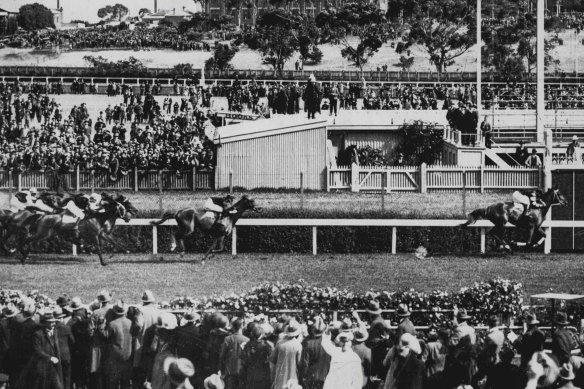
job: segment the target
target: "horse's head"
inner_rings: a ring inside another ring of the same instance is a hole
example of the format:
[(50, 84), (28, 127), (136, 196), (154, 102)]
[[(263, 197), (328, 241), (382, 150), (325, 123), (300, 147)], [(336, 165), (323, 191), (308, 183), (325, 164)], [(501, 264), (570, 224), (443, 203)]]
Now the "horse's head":
[(257, 207), (255, 204), (255, 200), (250, 198), (246, 195), (243, 195), (236, 205), (238, 209), (239, 207), (240, 213), (246, 210), (250, 210), (256, 212), (260, 212), (261, 208)]
[(565, 197), (561, 192), (558, 185), (556, 185), (558, 184), (554, 185), (552, 189), (550, 189), (551, 193), (551, 200), (550, 205), (560, 204), (563, 207), (567, 207), (569, 204), (568, 200)]
[(125, 210), (125, 216), (123, 217), (124, 221), (129, 222), (133, 217), (137, 216), (138, 212), (137, 208), (135, 208), (128, 198), (127, 198), (123, 195), (120, 195), (116, 196), (115, 201), (123, 206)]

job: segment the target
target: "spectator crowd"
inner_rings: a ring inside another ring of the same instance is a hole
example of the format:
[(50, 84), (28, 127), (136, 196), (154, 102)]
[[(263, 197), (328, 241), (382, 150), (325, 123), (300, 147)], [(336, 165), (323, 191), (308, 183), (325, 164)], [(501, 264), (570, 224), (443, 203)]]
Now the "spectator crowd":
[(566, 314), (559, 312), (555, 318), (549, 354), (542, 353), (547, 335), (537, 327), (539, 322), (534, 314), (526, 313), (524, 330), (518, 335), (501, 326), (496, 315), (488, 317), (488, 330), (474, 330), (471, 315), (464, 309), (456, 311), (451, 322), (419, 331), (410, 318), (411, 312), (406, 304), (400, 304), (391, 320), (385, 319), (377, 301), (370, 300), (365, 318), (355, 312), (339, 321), (331, 320), (322, 315), (306, 317), (284, 314), (269, 318), (265, 314), (228, 317), (221, 313), (201, 313), (191, 310), (174, 313), (160, 309), (152, 292), (144, 290), (141, 306), (130, 306), (122, 300), (115, 300), (109, 291), (102, 289), (94, 302), (84, 306), (80, 298), (60, 297), (53, 308), (37, 311), (34, 300), (23, 298), (17, 307), (11, 303), (5, 306), (0, 317), (0, 377), (9, 383), (8, 389), (134, 388), (277, 389), (305, 388), (310, 389), (472, 389), (575, 388), (584, 385), (583, 358), (571, 352), (579, 343), (578, 337), (569, 329)]

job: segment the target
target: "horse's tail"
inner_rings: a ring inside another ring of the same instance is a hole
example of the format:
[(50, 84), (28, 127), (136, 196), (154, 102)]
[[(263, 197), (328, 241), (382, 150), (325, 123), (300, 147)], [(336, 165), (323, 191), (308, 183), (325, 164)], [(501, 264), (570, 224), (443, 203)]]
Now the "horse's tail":
[(176, 217), (176, 212), (168, 211), (164, 213), (163, 217), (159, 220), (155, 220), (150, 222), (151, 225), (160, 225), (166, 221), (168, 220)]
[(459, 226), (466, 227), (473, 224), (477, 221), (477, 220), (482, 218), (486, 218), (487, 208), (480, 208), (473, 211), (468, 214), (468, 220), (464, 223)]

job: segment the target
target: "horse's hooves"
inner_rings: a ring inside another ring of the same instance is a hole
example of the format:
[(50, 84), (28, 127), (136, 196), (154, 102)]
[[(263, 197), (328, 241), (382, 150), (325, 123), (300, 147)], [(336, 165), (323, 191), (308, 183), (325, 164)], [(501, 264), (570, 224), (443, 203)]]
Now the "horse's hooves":
[(109, 264), (102, 262), (101, 261), (101, 265), (105, 267), (106, 266)]

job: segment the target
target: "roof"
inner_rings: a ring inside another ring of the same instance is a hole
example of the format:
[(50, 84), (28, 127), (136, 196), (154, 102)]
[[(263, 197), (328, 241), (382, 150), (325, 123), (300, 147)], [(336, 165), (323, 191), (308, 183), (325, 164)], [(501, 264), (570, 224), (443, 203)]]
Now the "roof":
[(268, 119), (262, 119), (220, 127), (217, 130), (220, 140), (222, 144), (244, 140), (271, 136), (307, 130), (317, 128), (326, 128), (327, 124), (327, 120), (317, 119), (308, 120), (302, 115), (289, 116), (291, 115), (284, 115)]
[(439, 110), (430, 111), (412, 110), (339, 110), (338, 117), (328, 117), (329, 125), (331, 130), (351, 130), (360, 131), (383, 130), (394, 130), (405, 123), (409, 123), (420, 120), (426, 123), (434, 123), (438, 125), (447, 126), (448, 122), (446, 119), (445, 111)]
[(544, 293), (542, 294), (532, 295), (531, 298), (544, 299), (549, 299), (560, 300), (571, 301), (575, 300), (584, 299), (584, 295), (569, 294), (559, 293)]
[(9, 7), (3, 6), (4, 7), (0, 8), (0, 12), (4, 12), (8, 13), (17, 14), (19, 13), (19, 11), (18, 9), (14, 9)]

